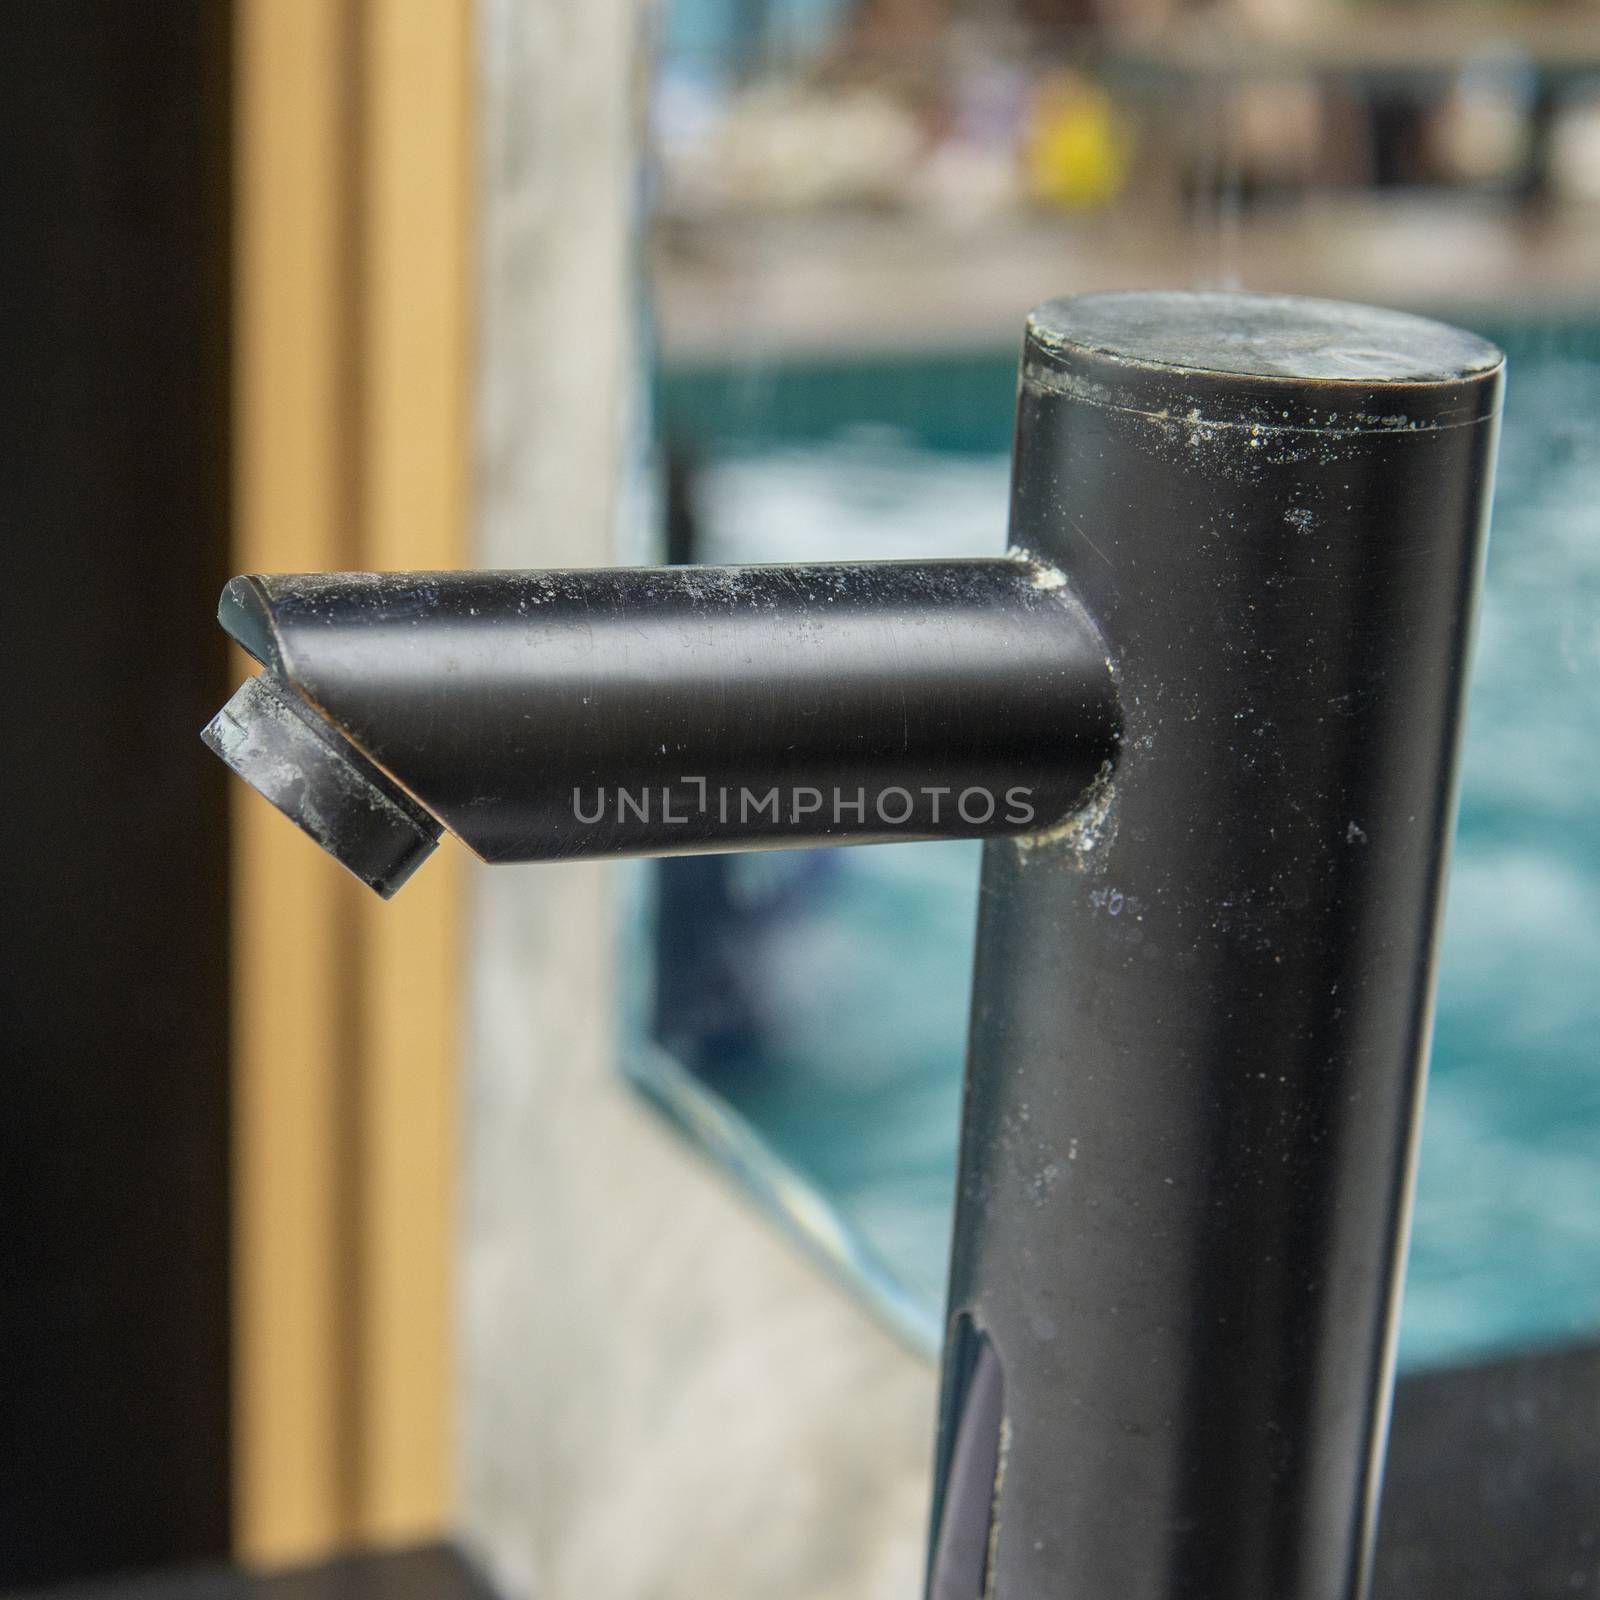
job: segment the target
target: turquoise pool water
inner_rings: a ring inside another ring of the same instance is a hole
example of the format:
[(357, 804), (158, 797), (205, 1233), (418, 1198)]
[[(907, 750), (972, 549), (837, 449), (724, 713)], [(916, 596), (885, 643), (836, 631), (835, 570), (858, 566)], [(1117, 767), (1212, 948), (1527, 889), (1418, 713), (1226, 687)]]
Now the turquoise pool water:
[[(1600, 544), (1600, 335), (1588, 329), (1488, 329), (1509, 350), (1511, 371), (1487, 588), (1478, 644), (1402, 1340), (1402, 1361), (1425, 1366), (1600, 1333)], [(979, 847), (908, 845), (664, 864), (650, 878), (656, 949), (673, 970), (633, 1061), (641, 1082), (762, 1194), (780, 1216), (922, 1346), (934, 1345), (943, 1296)], [(1012, 361), (1001, 356), (900, 364), (677, 375), (663, 388), (662, 410), (675, 436), (706, 442), (697, 479), (698, 559), (735, 561), (996, 551), (1003, 546)]]

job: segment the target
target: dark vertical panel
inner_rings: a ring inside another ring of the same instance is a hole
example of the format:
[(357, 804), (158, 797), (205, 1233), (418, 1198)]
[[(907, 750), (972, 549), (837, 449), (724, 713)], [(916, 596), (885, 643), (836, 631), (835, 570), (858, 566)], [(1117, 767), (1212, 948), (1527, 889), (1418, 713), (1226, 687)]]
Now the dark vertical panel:
[(228, 13), (224, 0), (8, 0), (0, 9), (0, 559), (0, 681), (5, 685), (0, 807), (8, 835), (0, 883), (0, 1587), (224, 1552), (228, 1525), (227, 848), (224, 776), (196, 738), (225, 682), (225, 658), (210, 616), (225, 572), (227, 539)]

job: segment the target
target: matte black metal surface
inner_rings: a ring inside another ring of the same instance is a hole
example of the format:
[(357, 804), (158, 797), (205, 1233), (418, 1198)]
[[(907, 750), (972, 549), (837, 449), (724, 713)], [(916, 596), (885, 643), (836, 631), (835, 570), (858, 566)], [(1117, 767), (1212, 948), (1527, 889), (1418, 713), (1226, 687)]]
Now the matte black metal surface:
[(237, 579), (225, 591), (220, 618), (236, 638), (480, 856), (495, 861), (990, 835), (1049, 825), (1073, 809), (1114, 746), (1115, 700), (1103, 645), (1055, 574), (1023, 560), (987, 560), (499, 573), (343, 574)]
[[(1078, 383), (1098, 377), (1117, 387), (1099, 398), (1126, 410), (1160, 383), (1180, 398), (1179, 416), (1241, 422), (1265, 420), (1296, 427), (1393, 428), (1399, 421), (1435, 424), (1483, 418), (1496, 404), (1501, 353), (1492, 343), (1463, 330), (1394, 310), (1300, 296), (1219, 292), (1109, 292), (1049, 301), (1028, 318), (1027, 351), (1035, 383)], [(1277, 394), (1285, 403), (1276, 414), (1258, 415), (1256, 407)]]
[(1600, 1593), (1600, 1346), (1521, 1356), (1478, 1366), (1403, 1377), (1397, 1387), (1383, 1489), (1374, 1590), (1377, 1600), (1587, 1600)]
[(992, 1518), (999, 1468), (1004, 1449), (1005, 1403), (1003, 1376), (991, 1341), (965, 1321), (952, 1331), (952, 1347), (946, 1358), (958, 1370), (963, 1409), (951, 1436), (948, 1460), (942, 1463), (942, 1515), (931, 1565), (929, 1600), (967, 1600), (984, 1592), (991, 1551)]
[[(1014, 542), (1060, 565), (1112, 643), (1125, 726), (1116, 771), (1087, 812), (1054, 842), (993, 842), (985, 858), (950, 1309), (990, 1335), (1004, 1370), (1007, 1420), (987, 1591), (1003, 1600), (1069, 1592), (1077, 1600), (1351, 1600), (1365, 1582), (1434, 958), (1468, 636), (1482, 555), (1499, 372), (1476, 342), (1431, 324), (1351, 312), (1345, 336), (1324, 302), (1307, 309), (1307, 350), (1290, 337), (1298, 303), (1209, 296), (1192, 302), (1195, 321), (1219, 320), (1192, 369), (1174, 377), (1180, 345), (1155, 336), (1156, 364), (1139, 363), (1144, 324), (1098, 296), (1036, 315), (1024, 354), (1012, 526)], [(964, 1407), (961, 1383), (947, 1378), (944, 1455)], [(1146, 406), (1166, 385), (1182, 389), (1183, 408)], [(1379, 339), (1367, 373), (1358, 353)]]

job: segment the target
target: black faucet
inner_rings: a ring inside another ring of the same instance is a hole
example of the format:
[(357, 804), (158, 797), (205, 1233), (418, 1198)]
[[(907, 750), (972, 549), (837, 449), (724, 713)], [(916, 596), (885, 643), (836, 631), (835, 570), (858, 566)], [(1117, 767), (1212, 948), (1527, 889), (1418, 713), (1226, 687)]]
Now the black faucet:
[(1356, 1600), (1370, 1566), (1472, 618), (1484, 551), (1503, 365), (1491, 344), (1422, 318), (1323, 301), (1251, 294), (1099, 294), (1047, 303), (1029, 318), (1021, 363), (1009, 555), (985, 560), (508, 573), (366, 574), (236, 578), (223, 594), (222, 623), (264, 665), (205, 731), (211, 748), (381, 894), (391, 894), (448, 829), (489, 862), (983, 835), (985, 850), (930, 1547), (929, 1600)]

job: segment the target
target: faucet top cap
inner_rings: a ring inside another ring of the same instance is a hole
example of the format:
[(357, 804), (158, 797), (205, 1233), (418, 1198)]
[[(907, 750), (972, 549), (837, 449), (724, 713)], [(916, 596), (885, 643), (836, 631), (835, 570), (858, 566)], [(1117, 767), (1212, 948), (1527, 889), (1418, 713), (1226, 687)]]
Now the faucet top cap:
[(1118, 409), (1178, 413), (1197, 421), (1362, 432), (1447, 426), (1483, 420), (1497, 408), (1504, 356), (1491, 342), (1446, 324), (1392, 310), (1308, 297), (1234, 292), (1145, 291), (1095, 293), (1049, 301), (1030, 314), (1025, 342), (1024, 379), (1035, 387)]

